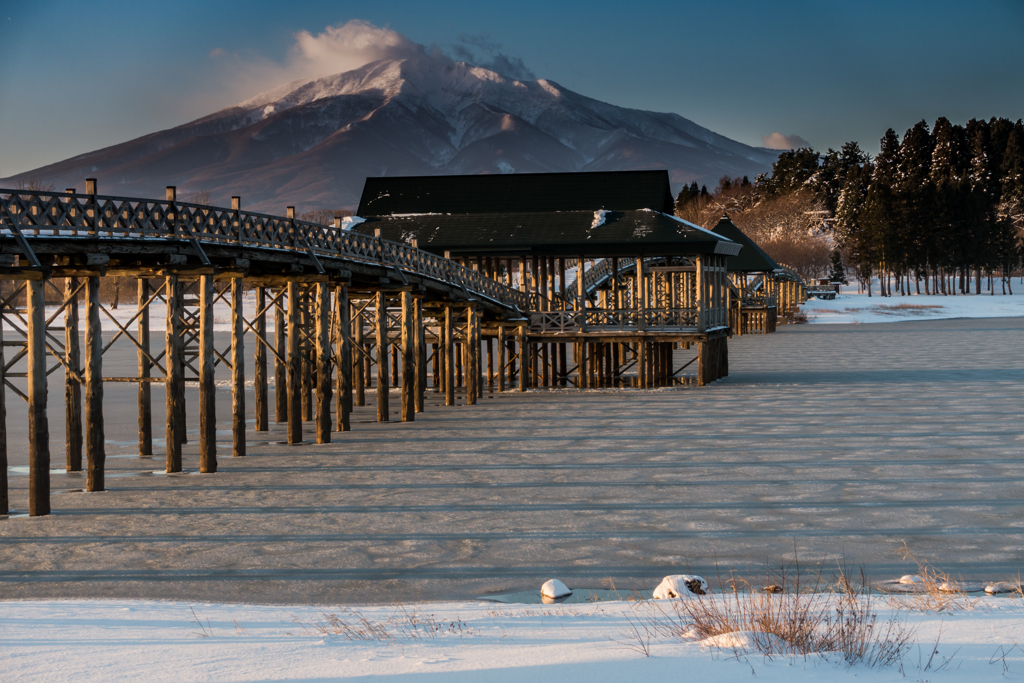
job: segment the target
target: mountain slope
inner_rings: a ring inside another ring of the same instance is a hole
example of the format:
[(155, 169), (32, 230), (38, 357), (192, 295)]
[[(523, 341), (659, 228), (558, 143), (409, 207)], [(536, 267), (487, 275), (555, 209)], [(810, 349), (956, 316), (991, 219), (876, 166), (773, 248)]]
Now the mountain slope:
[(374, 62), (347, 73), (292, 83), (184, 125), (0, 180), (0, 187), (33, 178), (62, 188), (83, 185), (85, 177), (99, 177), (101, 193), (128, 196), (161, 196), (165, 185), (178, 185), (181, 197), (200, 190), (209, 191), (215, 203), (226, 203), (230, 195), (241, 195), (246, 208), (280, 213), (287, 203), (302, 211), (319, 208), (355, 208), (366, 176), (622, 170), (668, 168), (675, 186), (693, 181), (713, 185), (721, 175), (754, 175), (769, 169), (778, 152), (745, 146), (678, 116), (623, 108), (582, 96), (547, 80), (517, 81), (469, 64), (425, 55), (414, 58)]

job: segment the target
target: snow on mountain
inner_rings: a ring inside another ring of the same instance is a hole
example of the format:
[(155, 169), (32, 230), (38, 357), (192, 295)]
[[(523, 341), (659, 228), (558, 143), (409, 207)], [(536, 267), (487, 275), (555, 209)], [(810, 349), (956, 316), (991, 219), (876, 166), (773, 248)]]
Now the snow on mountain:
[(721, 175), (753, 175), (768, 170), (778, 153), (738, 143), (674, 114), (648, 112), (615, 106), (572, 92), (549, 80), (519, 81), (470, 64), (424, 54), (412, 58), (378, 61), (345, 73), (290, 83), (184, 125), (0, 180), (0, 187), (32, 177), (60, 188), (83, 185), (85, 176), (100, 178), (100, 192), (128, 196), (160, 196), (165, 185), (177, 185), (181, 196), (200, 190), (208, 190), (216, 203), (226, 203), (230, 195), (241, 195), (246, 208), (280, 213), (288, 203), (302, 210), (356, 206), (366, 176), (391, 175), (628, 170), (667, 167), (676, 186), (693, 181), (713, 185)]

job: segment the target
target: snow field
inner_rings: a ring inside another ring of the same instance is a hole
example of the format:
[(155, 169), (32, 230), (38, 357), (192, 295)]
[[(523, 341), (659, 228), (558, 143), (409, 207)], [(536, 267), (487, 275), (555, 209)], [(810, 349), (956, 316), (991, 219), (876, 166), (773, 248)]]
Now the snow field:
[[(773, 683), (849, 680), (880, 682), (916, 680), (941, 681), (1020, 680), (1024, 674), (1024, 653), (1013, 643), (1024, 643), (1024, 612), (1019, 599), (986, 598), (972, 611), (942, 614), (902, 612), (898, 615), (913, 632), (912, 643), (900, 666), (870, 668), (863, 664), (848, 665), (835, 653), (763, 656), (747, 650), (750, 634), (719, 636), (722, 648), (685, 641), (672, 635), (649, 636), (653, 623), (665, 623), (672, 610), (668, 600), (655, 603), (610, 602), (575, 605), (530, 606), (472, 602), (452, 602), (381, 606), (317, 607), (140, 601), (0, 601), (0, 677), (8, 681), (53, 683), (125, 680), (184, 683), (207, 681), (321, 681), (372, 676), (375, 680), (462, 681), (545, 681), (595, 683), (653, 680), (767, 681)], [(895, 616), (892, 608), (880, 604), (879, 621)], [(338, 624), (352, 625), (347, 637), (339, 632)]]

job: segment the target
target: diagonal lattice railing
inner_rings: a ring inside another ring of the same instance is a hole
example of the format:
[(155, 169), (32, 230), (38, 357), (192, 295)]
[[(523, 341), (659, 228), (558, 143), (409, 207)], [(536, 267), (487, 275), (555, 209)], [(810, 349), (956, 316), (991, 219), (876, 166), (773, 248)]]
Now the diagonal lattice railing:
[(406, 245), (359, 233), (295, 219), (190, 203), (72, 193), (41, 192), (0, 189), (0, 234), (12, 234), (30, 240), (51, 237), (81, 236), (96, 239), (123, 239), (194, 240), (202, 244), (268, 249), (376, 265), (427, 278), (460, 288), (471, 296), (484, 298), (518, 312), (528, 311), (530, 302), (527, 295), (452, 261)]

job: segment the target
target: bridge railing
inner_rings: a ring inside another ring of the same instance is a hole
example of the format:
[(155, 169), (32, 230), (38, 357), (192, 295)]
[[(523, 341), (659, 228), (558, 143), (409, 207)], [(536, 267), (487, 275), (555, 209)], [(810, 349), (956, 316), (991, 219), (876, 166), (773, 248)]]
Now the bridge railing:
[(557, 311), (533, 312), (529, 314), (532, 330), (539, 333), (621, 332), (645, 331), (650, 332), (689, 332), (698, 330), (699, 317), (702, 312), (696, 308), (686, 308), (668, 309), (652, 308), (643, 310), (627, 309), (612, 310), (606, 309), (587, 309), (583, 311)]
[(290, 218), (176, 201), (166, 201), (99, 195), (0, 189), (0, 234), (19, 234), (28, 239), (76, 236), (117, 239), (194, 239), (199, 243), (294, 252), (377, 265), (428, 278), (460, 288), (468, 295), (483, 297), (512, 309), (528, 311), (531, 303), (527, 295), (449, 260), (409, 246), (360, 233)]

